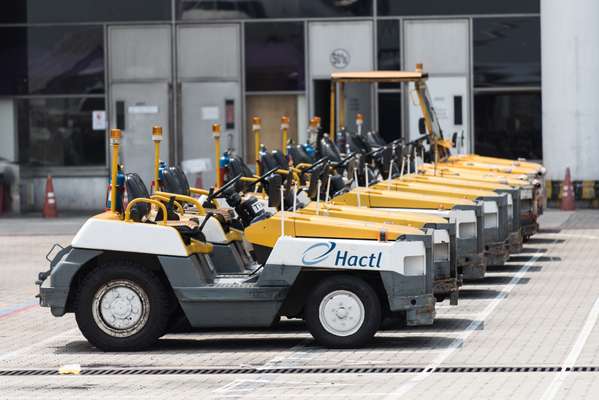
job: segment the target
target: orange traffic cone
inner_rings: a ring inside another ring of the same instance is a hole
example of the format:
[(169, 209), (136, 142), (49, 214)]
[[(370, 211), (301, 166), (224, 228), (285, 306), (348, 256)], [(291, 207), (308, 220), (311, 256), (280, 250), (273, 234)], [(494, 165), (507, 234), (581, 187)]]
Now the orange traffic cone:
[(55, 195), (53, 185), (52, 177), (48, 175), (46, 185), (44, 207), (43, 205), (42, 216), (45, 218), (53, 218), (57, 217), (57, 211)]
[(565, 178), (562, 187), (561, 194), (561, 198), (560, 209), (563, 211), (573, 211), (576, 209), (575, 202), (574, 188), (571, 180), (570, 169), (571, 168), (567, 167), (566, 172)]

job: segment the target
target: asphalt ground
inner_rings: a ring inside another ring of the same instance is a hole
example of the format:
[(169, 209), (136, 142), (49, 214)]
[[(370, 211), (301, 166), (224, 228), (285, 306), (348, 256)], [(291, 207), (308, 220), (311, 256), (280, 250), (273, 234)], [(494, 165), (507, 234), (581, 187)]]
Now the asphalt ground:
[[(483, 399), (594, 399), (599, 398), (599, 268), (599, 211), (585, 210), (566, 214), (550, 210), (541, 219), (541, 232), (525, 245), (524, 253), (512, 256), (506, 266), (490, 268), (486, 279), (463, 286), (458, 307), (438, 302), (436, 323), (431, 327), (407, 328), (391, 321), (386, 323), (371, 345), (358, 350), (329, 350), (316, 346), (300, 321), (284, 321), (272, 330), (217, 330), (165, 336), (152, 350), (136, 353), (104, 353), (90, 346), (78, 331), (72, 314), (57, 319), (35, 302), (37, 272), (46, 269), (45, 255), (53, 243), (67, 244), (84, 219), (76, 216), (49, 221), (32, 218), (0, 219), (0, 399), (30, 398), (59, 399), (132, 398), (217, 399), (232, 398), (255, 399), (286, 398)], [(73, 364), (82, 366), (80, 375), (58, 375), (59, 367)]]

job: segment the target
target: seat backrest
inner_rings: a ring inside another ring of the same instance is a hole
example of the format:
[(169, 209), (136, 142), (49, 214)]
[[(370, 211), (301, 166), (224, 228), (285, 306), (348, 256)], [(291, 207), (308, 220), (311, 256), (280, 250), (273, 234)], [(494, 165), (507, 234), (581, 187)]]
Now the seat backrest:
[[(141, 178), (137, 173), (127, 173), (125, 179), (125, 184), (129, 201), (138, 198), (149, 198), (150, 196), (147, 188)], [(139, 222), (146, 216), (149, 214), (151, 208), (148, 203), (138, 203), (131, 208), (131, 217), (134, 221)]]
[(286, 158), (281, 151), (274, 149), (276, 150), (272, 150), (271, 154), (278, 164), (280, 169), (288, 169), (289, 165), (287, 160)]
[(322, 157), (327, 157), (328, 160), (334, 162), (341, 162), (342, 158), (337, 147), (334, 142), (331, 141), (329, 137), (325, 135), (321, 140), (321, 144), (320, 148)]
[(301, 163), (305, 163), (310, 164), (316, 162), (305, 150), (301, 144), (296, 145), (292, 145), (288, 146), (288, 153), (294, 165), (300, 164)]
[[(260, 160), (263, 173), (264, 172), (268, 171), (275, 168), (280, 168), (279, 164), (272, 154), (268, 152), (261, 152), (260, 156)], [(287, 169), (287, 167), (284, 168)]]
[(182, 170), (178, 167), (171, 167), (163, 169), (161, 185), (163, 191), (170, 193), (185, 195), (189, 195), (190, 193), (189, 185), (186, 177)]
[(350, 151), (356, 153), (366, 153), (371, 151), (371, 147), (365, 142), (361, 136), (351, 133), (347, 133), (346, 138), (347, 144), (349, 144)]
[[(224, 181), (225, 183), (239, 175), (241, 175), (244, 177), (252, 177), (253, 173), (245, 163), (241, 157), (236, 155), (230, 157), (229, 162), (227, 168), (227, 172), (226, 177)], [(246, 187), (246, 183), (240, 181), (236, 183), (234, 189), (237, 191), (242, 191)]]

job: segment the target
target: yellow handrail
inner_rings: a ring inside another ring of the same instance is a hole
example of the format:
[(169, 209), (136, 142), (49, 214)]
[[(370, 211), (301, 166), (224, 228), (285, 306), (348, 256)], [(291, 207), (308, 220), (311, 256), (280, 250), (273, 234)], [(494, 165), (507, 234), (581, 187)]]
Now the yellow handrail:
[(147, 203), (152, 204), (160, 208), (163, 213), (162, 217), (162, 222), (165, 226), (167, 223), (167, 210), (164, 204), (157, 200), (150, 199), (146, 198), (136, 198), (129, 202), (125, 212), (125, 222), (130, 222), (130, 216), (131, 210), (134, 205), (138, 203)]
[[(170, 200), (170, 198), (166, 196), (158, 195), (155, 194), (151, 196), (151, 199), (163, 201), (168, 203)], [(184, 213), (185, 212), (183, 207), (179, 202), (175, 201), (174, 200), (174, 204), (180, 213)]]
[(189, 204), (193, 205), (197, 210), (200, 215), (205, 215), (206, 213), (204, 208), (200, 202), (196, 199), (192, 197), (184, 195), (172, 193), (161, 192), (157, 192), (156, 195), (171, 197), (175, 197), (175, 200)]

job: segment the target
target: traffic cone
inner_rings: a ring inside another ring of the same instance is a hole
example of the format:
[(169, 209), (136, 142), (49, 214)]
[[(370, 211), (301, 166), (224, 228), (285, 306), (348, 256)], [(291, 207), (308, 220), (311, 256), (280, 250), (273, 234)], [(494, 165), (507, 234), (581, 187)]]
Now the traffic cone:
[(571, 179), (570, 168), (567, 166), (565, 178), (562, 187), (561, 194), (561, 198), (560, 209), (563, 211), (573, 211), (576, 209), (575, 202), (575, 198), (573, 185)]
[(45, 218), (57, 218), (57, 211), (55, 195), (53, 185), (52, 177), (48, 175), (46, 185), (44, 207), (43, 205), (42, 216)]

